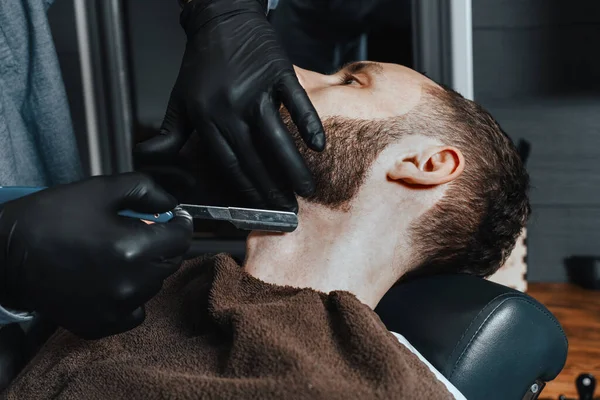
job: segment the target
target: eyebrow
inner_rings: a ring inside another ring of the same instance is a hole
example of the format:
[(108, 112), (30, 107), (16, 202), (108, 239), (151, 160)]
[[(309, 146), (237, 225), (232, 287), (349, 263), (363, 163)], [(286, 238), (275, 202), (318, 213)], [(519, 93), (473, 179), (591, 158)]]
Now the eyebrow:
[(353, 62), (348, 64), (341, 68), (339, 72), (343, 71), (351, 74), (366, 73), (370, 72), (374, 74), (381, 73), (384, 67), (380, 64), (375, 62)]

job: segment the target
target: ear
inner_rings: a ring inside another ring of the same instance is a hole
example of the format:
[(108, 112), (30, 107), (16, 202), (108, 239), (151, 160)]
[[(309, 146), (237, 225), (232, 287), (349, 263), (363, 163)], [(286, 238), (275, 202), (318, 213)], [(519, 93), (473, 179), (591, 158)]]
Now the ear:
[(428, 148), (419, 153), (402, 156), (388, 172), (388, 177), (393, 180), (398, 180), (413, 185), (433, 186), (447, 183), (452, 181), (458, 177), (463, 172), (465, 165), (464, 156), (460, 150), (451, 146), (438, 146)]

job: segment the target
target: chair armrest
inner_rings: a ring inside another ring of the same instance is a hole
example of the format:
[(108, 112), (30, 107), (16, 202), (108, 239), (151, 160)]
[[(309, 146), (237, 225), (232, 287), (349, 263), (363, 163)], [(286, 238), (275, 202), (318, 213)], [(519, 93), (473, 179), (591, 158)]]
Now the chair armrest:
[(458, 275), (442, 275), (420, 278), (401, 284), (391, 289), (378, 305), (376, 311), (388, 329), (402, 335), (433, 365), (470, 400), (484, 399), (491, 400), (521, 400), (536, 381), (546, 382), (555, 378), (565, 365), (568, 345), (566, 337), (556, 318), (541, 304), (526, 294), (477, 277)]

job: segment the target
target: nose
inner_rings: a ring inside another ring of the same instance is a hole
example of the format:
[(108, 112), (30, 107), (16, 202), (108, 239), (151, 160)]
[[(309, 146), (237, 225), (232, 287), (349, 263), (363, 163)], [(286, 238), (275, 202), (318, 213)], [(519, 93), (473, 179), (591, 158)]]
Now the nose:
[(314, 91), (327, 86), (327, 80), (328, 76), (315, 72), (307, 70), (294, 66), (294, 69), (300, 83), (307, 93)]

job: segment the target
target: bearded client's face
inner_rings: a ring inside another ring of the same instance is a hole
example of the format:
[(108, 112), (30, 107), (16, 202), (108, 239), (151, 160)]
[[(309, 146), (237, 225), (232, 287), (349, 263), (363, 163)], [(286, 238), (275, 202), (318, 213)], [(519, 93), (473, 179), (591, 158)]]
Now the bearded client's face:
[(411, 111), (421, 100), (421, 86), (430, 80), (412, 70), (398, 65), (363, 62), (349, 65), (334, 75), (323, 75), (295, 67), (295, 71), (301, 83), (322, 119), (326, 135), (326, 149), (320, 153), (309, 150), (302, 141), (296, 127), (293, 123), (287, 110), (282, 108), (282, 117), (314, 177), (316, 185), (316, 192), (310, 201), (332, 207), (340, 207), (348, 203), (358, 191), (366, 177), (370, 167), (377, 156), (389, 142), (391, 138), (382, 131), (387, 119), (403, 115)]
[(367, 120), (384, 119), (401, 116), (408, 113), (418, 105), (421, 99), (421, 89), (425, 84), (434, 85), (436, 84), (424, 76), (408, 68), (394, 64), (366, 62), (359, 62), (348, 65), (334, 75), (324, 75), (295, 67), (295, 71), (299, 80), (322, 119), (335, 116), (347, 118)]
[(282, 109), (281, 114), (284, 122), (293, 136), (297, 146), (315, 180), (316, 189), (314, 195), (308, 199), (312, 202), (335, 208), (344, 207), (355, 196), (366, 177), (370, 167), (377, 156), (389, 141), (389, 137), (382, 131), (380, 122), (355, 120), (341, 117), (332, 117), (322, 120), (326, 136), (326, 146), (324, 152), (316, 152), (308, 148), (302, 140), (298, 131), (286, 109)]

